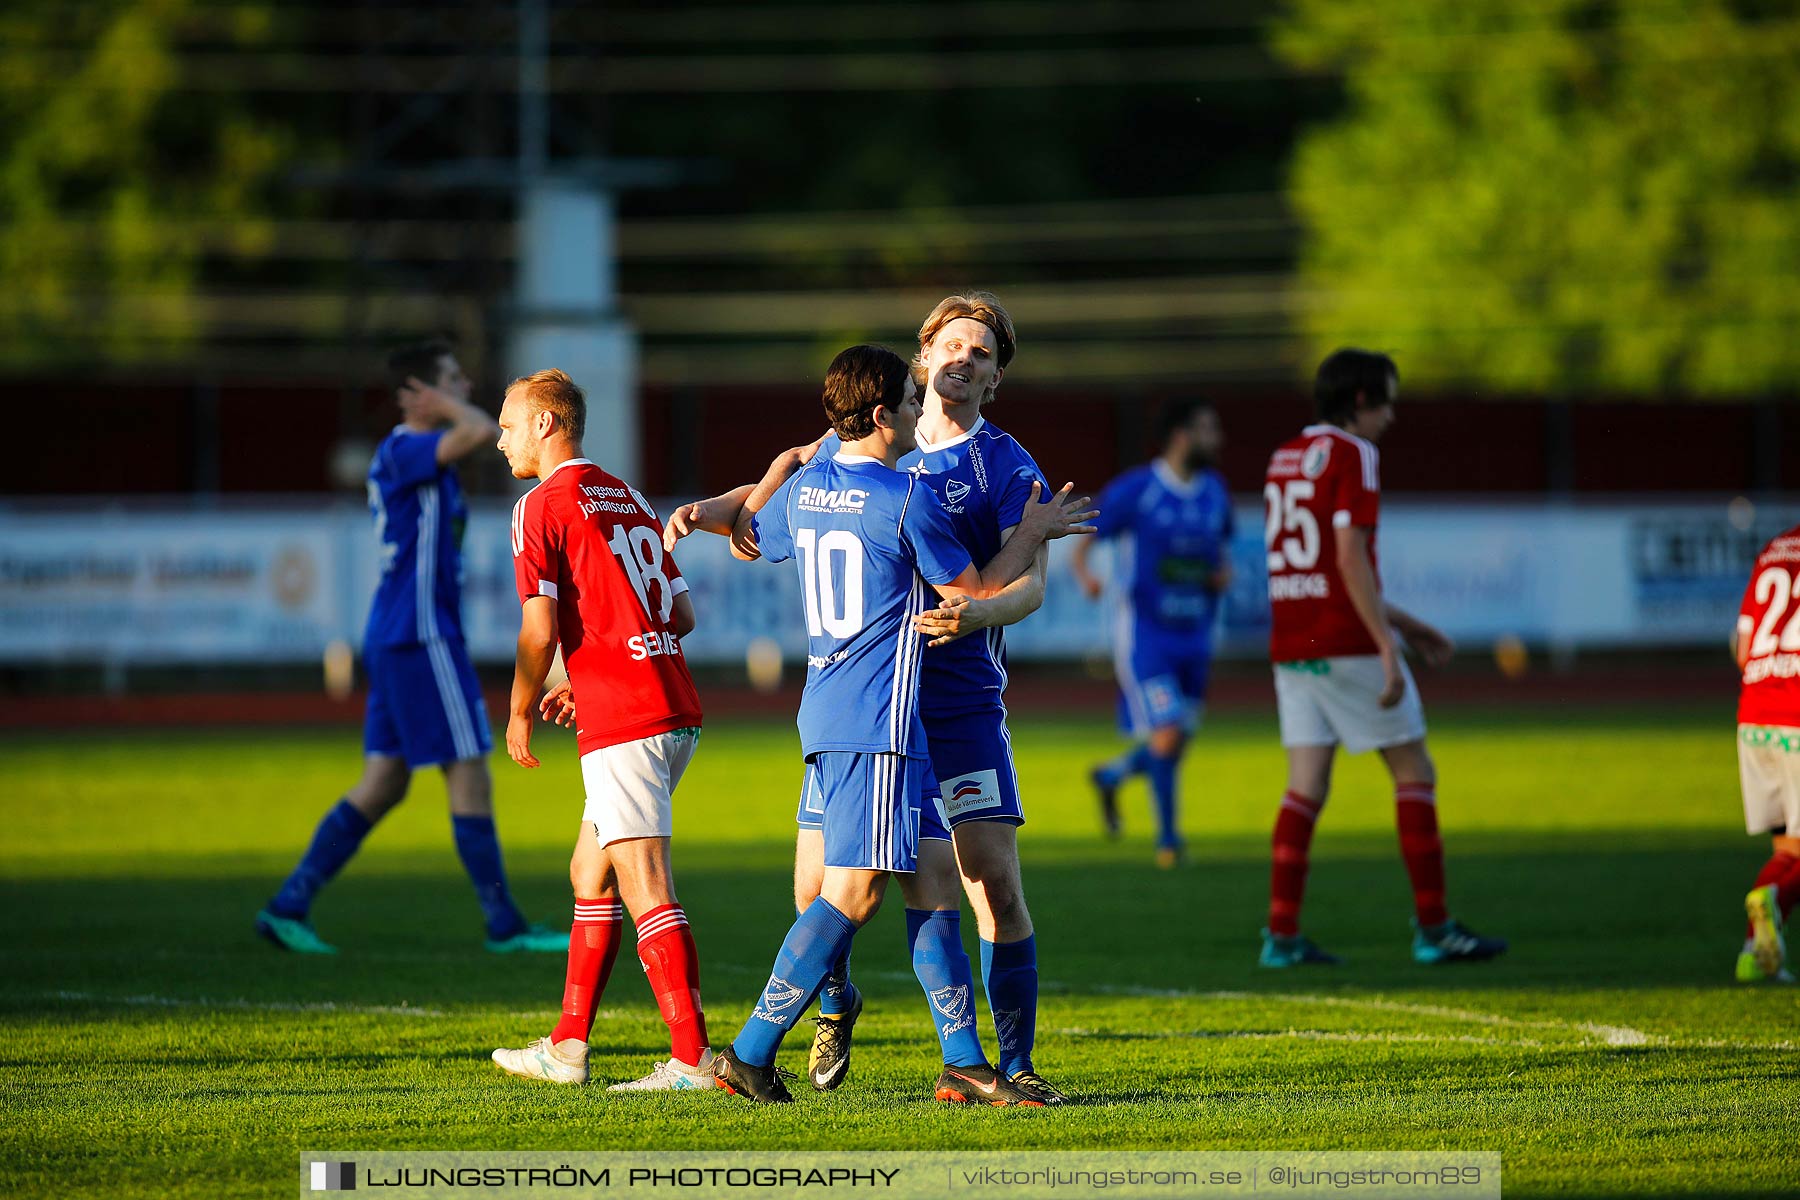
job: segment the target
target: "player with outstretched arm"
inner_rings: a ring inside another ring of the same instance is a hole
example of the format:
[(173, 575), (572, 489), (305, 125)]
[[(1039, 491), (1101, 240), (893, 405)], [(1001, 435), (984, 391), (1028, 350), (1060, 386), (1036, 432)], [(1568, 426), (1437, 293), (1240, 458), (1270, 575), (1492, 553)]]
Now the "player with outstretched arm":
[[(1038, 975), (1035, 931), (1024, 900), (1016, 832), (1024, 820), (1006, 720), (1004, 627), (1023, 619), (1043, 603), (1048, 538), (1093, 532), (1086, 497), (1069, 499), (1070, 485), (1046, 502), (1041, 471), (1019, 443), (982, 417), (1017, 349), (1013, 321), (993, 295), (973, 291), (944, 298), (920, 326), (914, 369), (923, 380), (924, 407), (916, 451), (900, 462), (938, 496), (964, 549), (989, 572), (1012, 581), (991, 599), (957, 598), (916, 617), (915, 628), (933, 637), (920, 684), (932, 769), (927, 785), (941, 820), (943, 845), (928, 821), (907, 919), (908, 947), (921, 982), (937, 962), (963, 959), (959, 927), (962, 894), (966, 893), (977, 917), (983, 980), (996, 1030), (999, 1072), (1023, 1094), (1045, 1104), (1062, 1103), (1065, 1095), (1037, 1073), (1033, 1060), (1037, 1015)], [(756, 555), (751, 519), (782, 480), (813, 454), (832, 454), (840, 440), (829, 432), (816, 444), (779, 455), (760, 484), (680, 508), (670, 519), (666, 544), (697, 529), (729, 535), (739, 556)], [(820, 1019), (809, 1069), (815, 1088), (836, 1087), (848, 1071), (851, 1033), (863, 999), (849, 979), (847, 958), (834, 965), (820, 994)], [(820, 887), (818, 835), (803, 792), (796, 849), (796, 905), (804, 908)], [(941, 1039), (946, 1022), (935, 992), (927, 987)], [(940, 1099), (977, 1099), (940, 1086)], [(955, 1066), (956, 1051), (945, 1046), (945, 1066)]]
[[(918, 699), (927, 646), (913, 622), (930, 607), (933, 593), (946, 599), (992, 597), (1008, 581), (976, 570), (932, 491), (896, 463), (915, 446), (921, 405), (908, 363), (886, 348), (863, 345), (840, 352), (827, 372), (822, 401), (840, 445), (818, 455), (780, 487), (753, 519), (752, 535), (767, 562), (796, 561), (809, 646), (807, 678), (798, 718), (809, 798), (814, 798), (824, 862), (819, 891), (792, 925), (754, 1009), (732, 1045), (719, 1051), (714, 1071), (723, 1087), (764, 1104), (792, 1101), (773, 1062), (781, 1040), (803, 1015), (860, 928), (878, 909), (891, 874), (915, 908), (924, 785), (930, 769)], [(995, 1104), (1036, 1104), (983, 1060), (947, 1066), (938, 1088), (970, 1092)], [(961, 981), (946, 980), (941, 1016), (961, 1030), (973, 1029), (972, 988), (965, 954)]]

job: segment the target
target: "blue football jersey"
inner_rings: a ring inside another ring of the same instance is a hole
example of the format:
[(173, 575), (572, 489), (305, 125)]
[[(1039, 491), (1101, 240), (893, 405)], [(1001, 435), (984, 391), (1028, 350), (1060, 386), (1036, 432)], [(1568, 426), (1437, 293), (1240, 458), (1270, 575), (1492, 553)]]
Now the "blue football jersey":
[(460, 601), (463, 567), (461, 549), (468, 511), (454, 468), (439, 465), (436, 455), (441, 432), (416, 432), (400, 426), (379, 445), (367, 477), (368, 498), (381, 558), (381, 573), (365, 630), (364, 644), (378, 646), (414, 645), (463, 638)]
[(912, 619), (937, 603), (928, 585), (952, 582), (971, 564), (934, 496), (914, 475), (892, 470), (873, 458), (837, 454), (823, 451), (782, 486), (753, 520), (761, 555), (772, 563), (796, 559), (809, 638), (808, 674), (798, 717), (803, 753), (846, 751), (926, 756), (918, 699), (925, 638), (912, 629)]
[[(934, 445), (920, 439), (916, 450), (900, 459), (900, 467), (919, 476), (937, 496), (959, 543), (978, 567), (986, 567), (1003, 545), (1002, 532), (1019, 523), (1034, 481), (1045, 485), (1039, 499), (1045, 501), (1052, 495), (1037, 464), (1016, 440), (980, 417), (968, 433)], [(1000, 706), (1006, 682), (1004, 630), (996, 626), (931, 650), (926, 655), (923, 687), (934, 713), (953, 714)], [(829, 434), (821, 446), (819, 456), (837, 451), (837, 435)]]
[(1216, 470), (1204, 469), (1184, 484), (1160, 459), (1122, 474), (1105, 487), (1098, 498), (1097, 535), (1114, 541), (1113, 576), (1114, 593), (1128, 605), (1138, 619), (1172, 631), (1194, 631), (1209, 637), (1222, 597), (1211, 589), (1212, 574), (1228, 560), (1235, 521), (1225, 480)]

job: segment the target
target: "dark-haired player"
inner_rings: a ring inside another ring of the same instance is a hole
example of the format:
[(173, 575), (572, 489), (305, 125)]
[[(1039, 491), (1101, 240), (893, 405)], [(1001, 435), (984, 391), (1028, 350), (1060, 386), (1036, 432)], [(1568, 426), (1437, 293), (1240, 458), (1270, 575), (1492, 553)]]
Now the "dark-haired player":
[(1376, 539), (1380, 494), (1377, 442), (1396, 418), (1397, 368), (1385, 354), (1343, 348), (1326, 358), (1314, 382), (1318, 421), (1273, 452), (1265, 481), (1265, 536), (1272, 616), (1271, 652), (1288, 777), (1273, 835), (1270, 911), (1259, 962), (1267, 968), (1338, 962), (1298, 931), (1313, 827), (1327, 797), (1336, 749), (1379, 751), (1394, 780), (1399, 843), (1414, 895), (1413, 958), (1423, 963), (1490, 959), (1506, 950), (1506, 941), (1478, 935), (1451, 917), (1446, 907), (1443, 856), (1436, 809), (1436, 772), (1425, 743), (1426, 729), (1419, 695), (1401, 652), (1401, 636), (1433, 666), (1448, 659), (1454, 646), (1444, 633), (1384, 601), (1377, 568)]
[(1740, 982), (1775, 981), (1792, 983), (1783, 932), (1784, 921), (1800, 898), (1800, 525), (1772, 539), (1757, 557), (1740, 609), (1733, 645), (1742, 680), (1738, 719), (1739, 762), (1747, 831), (1772, 835), (1771, 852), (1745, 899), (1748, 921), (1745, 943), (1736, 962), (1736, 977)]
[[(1135, 742), (1128, 752), (1092, 771), (1108, 833), (1118, 835), (1117, 789), (1130, 777), (1144, 773), (1150, 781), (1158, 826), (1156, 862), (1165, 869), (1177, 865), (1184, 850), (1178, 824), (1177, 775), (1181, 756), (1202, 715), (1212, 655), (1212, 637), (1221, 599), (1231, 579), (1230, 546), (1235, 527), (1227, 484), (1215, 465), (1224, 439), (1218, 415), (1209, 401), (1194, 399), (1173, 403), (1162, 415), (1162, 451), (1155, 459), (1116, 478), (1099, 494), (1096, 538), (1112, 541), (1113, 605), (1112, 630), (1120, 728)], [(1076, 543), (1072, 566), (1087, 596), (1098, 600), (1106, 586), (1087, 566), (1092, 543), (1083, 538)]]
[(365, 759), (362, 777), (323, 818), (305, 855), (255, 920), (257, 933), (286, 950), (319, 955), (337, 952), (316, 934), (308, 916), (316, 894), (356, 852), (369, 831), (406, 797), (413, 770), (435, 766), (445, 775), (455, 845), (482, 907), (489, 950), (563, 952), (567, 935), (529, 924), (510, 898), (492, 815), (492, 781), (486, 760), (492, 744), (486, 710), (461, 626), (462, 537), (468, 514), (454, 464), (498, 435), (495, 420), (468, 400), (471, 385), (449, 345), (431, 341), (399, 349), (387, 361), (402, 420), (376, 449), (366, 486), (382, 568), (364, 635), (363, 658), (369, 687), (364, 732)]

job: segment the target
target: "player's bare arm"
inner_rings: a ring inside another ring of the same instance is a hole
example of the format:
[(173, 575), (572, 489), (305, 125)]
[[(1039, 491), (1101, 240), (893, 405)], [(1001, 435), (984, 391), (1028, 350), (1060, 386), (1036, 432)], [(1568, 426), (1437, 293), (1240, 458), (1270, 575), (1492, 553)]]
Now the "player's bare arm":
[(1380, 707), (1392, 708), (1402, 699), (1405, 686), (1392, 629), (1387, 620), (1387, 608), (1381, 597), (1369, 549), (1369, 530), (1363, 527), (1349, 526), (1334, 529), (1337, 557), (1348, 598), (1379, 652), (1384, 678), (1384, 686), (1379, 698)]
[(1029, 568), (989, 598), (966, 594), (950, 595), (943, 586), (937, 589), (944, 598), (938, 607), (915, 618), (914, 629), (930, 638), (929, 646), (939, 646), (957, 640), (981, 629), (1014, 624), (1035, 612), (1044, 599), (1048, 546), (1038, 543)]
[(1387, 620), (1406, 640), (1430, 667), (1437, 668), (1444, 666), (1454, 654), (1455, 646), (1453, 640), (1434, 626), (1390, 603), (1385, 606)]
[(409, 377), (406, 385), (399, 390), (398, 397), (403, 414), (409, 418), (418, 415), (432, 420), (448, 422), (449, 426), (437, 442), (436, 457), (441, 466), (458, 460), (484, 445), (492, 443), (499, 435), (499, 427), (492, 416), (475, 405), (429, 385), (416, 377)]
[(742, 485), (726, 493), (684, 506), (671, 517), (664, 534), (665, 550), (672, 552), (676, 541), (697, 530), (732, 538), (734, 556), (749, 562), (760, 557), (749, 521), (789, 477), (813, 457), (826, 434), (813, 443), (785, 451), (772, 461), (762, 480), (753, 485)]
[(1086, 538), (1075, 543), (1071, 561), (1071, 565), (1077, 581), (1083, 592), (1090, 600), (1098, 600), (1104, 592), (1104, 582), (1090, 567), (1090, 557), (1094, 543)]
[(828, 432), (807, 446), (793, 448), (774, 458), (762, 479), (755, 485), (735, 516), (731, 533), (733, 555), (748, 562), (761, 557), (750, 522), (789, 478), (816, 455)]
[(670, 617), (670, 627), (677, 637), (684, 637), (693, 632), (697, 625), (696, 613), (691, 600), (690, 593), (684, 591), (673, 598)]
[(728, 537), (732, 534), (735, 522), (745, 500), (754, 491), (754, 485), (743, 485), (722, 495), (676, 507), (666, 524), (663, 536), (665, 552), (672, 552), (677, 541), (695, 532), (706, 532)]
[[(1098, 514), (1089, 496), (1072, 497), (1073, 483), (1066, 483), (1055, 496), (1040, 504), (1041, 484), (1034, 482), (1019, 524), (1002, 531), (1003, 545), (981, 574), (984, 579), (1005, 579), (1009, 582), (990, 598), (964, 597), (947, 598), (935, 609), (915, 619), (914, 629), (931, 637), (931, 646), (946, 644), (979, 629), (1014, 624), (1037, 610), (1043, 602), (1047, 567), (1047, 541), (1064, 536), (1093, 534), (1097, 528), (1090, 523)], [(1077, 542), (1078, 554), (1087, 543)]]
[(531, 753), (532, 709), (537, 707), (556, 652), (558, 638), (556, 601), (548, 596), (534, 596), (525, 601), (522, 612), (506, 739), (509, 756), (522, 766), (533, 769), (541, 764)]

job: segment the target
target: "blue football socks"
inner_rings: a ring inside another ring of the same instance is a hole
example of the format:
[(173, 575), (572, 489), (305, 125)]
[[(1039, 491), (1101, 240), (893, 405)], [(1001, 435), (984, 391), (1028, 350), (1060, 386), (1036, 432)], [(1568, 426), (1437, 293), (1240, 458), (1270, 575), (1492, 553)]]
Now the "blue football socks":
[(1009, 1077), (1021, 1071), (1031, 1070), (1037, 1013), (1038, 975), (1034, 935), (1019, 941), (995, 944), (982, 939), (980, 949), (984, 985), (995, 1024), (999, 1051), (997, 1067), (1002, 1075)]
[(775, 960), (773, 971), (750, 1017), (733, 1042), (733, 1050), (741, 1062), (756, 1068), (771, 1066), (782, 1039), (806, 1011), (830, 968), (846, 953), (857, 926), (821, 896), (795, 920)]
[(1179, 849), (1181, 845), (1177, 822), (1177, 774), (1180, 760), (1178, 756), (1165, 757), (1150, 755), (1148, 773), (1158, 826), (1157, 847), (1165, 849)]
[(365, 816), (346, 799), (341, 799), (321, 820), (305, 854), (266, 908), (274, 915), (294, 920), (304, 920), (319, 889), (334, 876), (357, 851), (372, 826)]
[(933, 1025), (939, 1039), (945, 1065), (961, 1067), (985, 1065), (987, 1060), (976, 1029), (971, 965), (960, 936), (960, 911), (925, 911), (908, 908), (905, 913), (908, 943), (915, 974), (926, 995)]
[(491, 817), (452, 815), (453, 837), (458, 854), (474, 887), (484, 915), (488, 938), (501, 941), (527, 930), (528, 923), (511, 898), (507, 884), (494, 824)]
[(1107, 787), (1116, 788), (1130, 778), (1148, 770), (1151, 757), (1147, 743), (1139, 742), (1121, 755), (1101, 765), (1095, 772)]
[(833, 1017), (845, 1014), (854, 1007), (858, 993), (849, 976), (850, 943), (846, 943), (841, 954), (831, 965), (820, 987), (818, 998), (820, 1015)]

